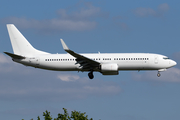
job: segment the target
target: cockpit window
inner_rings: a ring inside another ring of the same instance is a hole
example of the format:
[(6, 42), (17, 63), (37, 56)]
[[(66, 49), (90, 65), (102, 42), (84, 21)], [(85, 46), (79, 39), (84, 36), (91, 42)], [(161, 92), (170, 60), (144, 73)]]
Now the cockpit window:
[(165, 57), (162, 58), (165, 60), (169, 59), (171, 58)]

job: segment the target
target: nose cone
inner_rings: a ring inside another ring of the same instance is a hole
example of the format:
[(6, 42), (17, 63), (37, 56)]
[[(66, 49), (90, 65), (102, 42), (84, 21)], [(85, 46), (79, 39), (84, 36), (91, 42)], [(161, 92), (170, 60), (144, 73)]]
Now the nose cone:
[(175, 66), (177, 63), (176, 62), (172, 60), (171, 63), (172, 66)]

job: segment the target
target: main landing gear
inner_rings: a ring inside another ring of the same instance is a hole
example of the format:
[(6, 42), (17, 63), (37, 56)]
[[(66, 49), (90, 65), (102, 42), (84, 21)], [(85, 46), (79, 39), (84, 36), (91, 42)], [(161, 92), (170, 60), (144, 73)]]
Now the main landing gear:
[(160, 72), (158, 72), (157, 75), (159, 78), (161, 76)]
[(90, 71), (88, 74), (89, 78), (92, 79), (94, 78), (93, 71)]

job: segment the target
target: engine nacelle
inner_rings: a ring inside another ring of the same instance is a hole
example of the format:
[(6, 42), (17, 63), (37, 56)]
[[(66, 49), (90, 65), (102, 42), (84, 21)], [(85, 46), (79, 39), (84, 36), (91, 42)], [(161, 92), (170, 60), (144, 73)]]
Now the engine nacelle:
[(118, 65), (115, 63), (107, 63), (105, 64), (101, 64), (100, 69), (101, 69), (101, 73), (104, 75), (118, 75), (119, 74), (118, 69)]

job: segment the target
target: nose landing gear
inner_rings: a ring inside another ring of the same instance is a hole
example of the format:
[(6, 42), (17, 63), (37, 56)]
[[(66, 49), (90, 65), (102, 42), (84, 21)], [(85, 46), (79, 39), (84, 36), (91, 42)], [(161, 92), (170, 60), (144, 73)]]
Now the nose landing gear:
[(88, 74), (89, 78), (92, 79), (94, 78), (93, 71), (90, 71)]
[(159, 78), (161, 76), (160, 72), (158, 72), (157, 75)]

